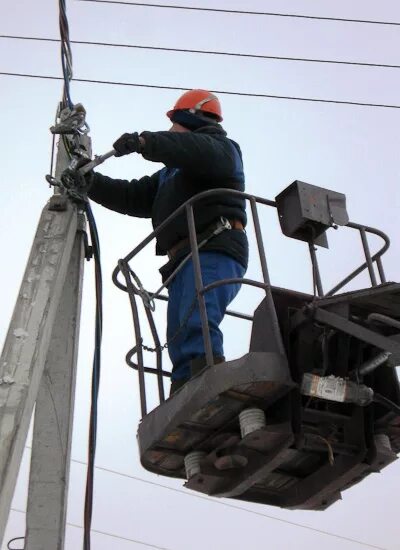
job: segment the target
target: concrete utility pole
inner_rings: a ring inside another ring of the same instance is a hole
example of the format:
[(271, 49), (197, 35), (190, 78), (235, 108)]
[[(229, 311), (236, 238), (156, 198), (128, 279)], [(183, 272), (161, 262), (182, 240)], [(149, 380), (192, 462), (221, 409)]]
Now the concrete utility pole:
[[(55, 194), (43, 210), (38, 226), (1, 357), (0, 364), (0, 542), (2, 541), (33, 410), (36, 403), (28, 499), (25, 548), (31, 550), (63, 550), (64, 543), (71, 443), (83, 271), (85, 217), (76, 205), (64, 195)], [(55, 177), (59, 178), (69, 161), (60, 138)], [(90, 140), (85, 135), (81, 140), (86, 140), (86, 149), (90, 151)]]

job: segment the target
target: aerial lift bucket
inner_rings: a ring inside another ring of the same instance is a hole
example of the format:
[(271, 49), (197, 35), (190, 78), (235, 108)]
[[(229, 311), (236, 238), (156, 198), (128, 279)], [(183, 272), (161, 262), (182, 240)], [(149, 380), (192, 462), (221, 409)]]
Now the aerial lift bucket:
[[(150, 308), (145, 309), (157, 351), (157, 369), (144, 366), (141, 334), (136, 298), (139, 293), (132, 283), (127, 262), (155, 236), (156, 231), (121, 262), (114, 274), (114, 282), (129, 293), (136, 333), (136, 346), (128, 355), (128, 364), (138, 370), (142, 407), (142, 417), (137, 434), (142, 466), (157, 474), (186, 480), (185, 487), (213, 496), (231, 498), (289, 508), (320, 510), (326, 508), (341, 497), (341, 492), (373, 472), (377, 472), (395, 460), (400, 449), (400, 387), (394, 366), (400, 363), (400, 284), (386, 283), (381, 258), (389, 244), (388, 237), (378, 230), (348, 222), (344, 195), (296, 181), (276, 198), (276, 202), (241, 194), (250, 201), (264, 279), (263, 283), (245, 279), (243, 283), (264, 288), (265, 297), (252, 316), (252, 331), (249, 351), (239, 359), (214, 365), (212, 355), (206, 362), (208, 366), (189, 380), (181, 389), (165, 400), (163, 381), (170, 373), (162, 369), (161, 350)], [(277, 207), (282, 229), (285, 235), (309, 242), (316, 293), (312, 295), (270, 286), (256, 202)], [(323, 294), (314, 244), (327, 246), (325, 231), (333, 225), (342, 225), (360, 231), (366, 261), (331, 291)], [(147, 413), (145, 379), (146, 373), (156, 374), (159, 382), (160, 405)], [(371, 280), (371, 288), (339, 294), (335, 293), (364, 270), (368, 270)], [(371, 257), (365, 233), (375, 233), (384, 239), (385, 245)], [(195, 230), (191, 200), (185, 205), (192, 237)], [(117, 280), (119, 270), (125, 275), (126, 287)], [(192, 248), (194, 266), (198, 265), (198, 251)], [(209, 289), (197, 286), (200, 297)], [(376, 281), (375, 263), (380, 277), (380, 284)], [(131, 360), (136, 353), (138, 364)]]

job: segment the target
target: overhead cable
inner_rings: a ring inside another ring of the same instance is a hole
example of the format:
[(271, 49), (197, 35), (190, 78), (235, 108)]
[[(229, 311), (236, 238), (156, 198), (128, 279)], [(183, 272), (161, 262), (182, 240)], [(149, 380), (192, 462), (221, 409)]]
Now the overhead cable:
[(25, 540), (25, 536), (21, 536), (19, 537), (15, 537), (11, 539), (7, 542), (7, 550), (24, 550), (24, 548), (23, 547), (18, 549), (14, 548), (10, 548), (12, 547), (10, 545), (17, 541)]
[[(363, 546), (365, 548), (370, 548), (376, 550), (387, 550), (384, 548), (361, 541), (326, 531), (302, 524), (274, 516), (255, 511), (214, 498), (214, 499), (181, 489), (177, 489), (160, 483), (110, 469), (103, 467), (95, 466), (96, 469), (108, 473), (133, 480), (142, 482), (146, 484), (172, 491), (186, 496), (208, 501), (214, 504), (234, 509), (290, 525), (294, 527), (300, 528), (315, 532), (319, 534), (335, 538)], [(72, 462), (86, 466), (85, 462), (75, 459), (71, 459)]]
[[(95, 533), (106, 536), (116, 539), (122, 540), (145, 546), (149, 548), (152, 548), (156, 550), (171, 550), (167, 548), (155, 545), (138, 540), (133, 539), (117, 535), (107, 532), (95, 529), (92, 529), (92, 532)], [(70, 522), (66, 522), (66, 526), (67, 525), (74, 528), (83, 529), (83, 527), (79, 525)], [(10, 510), (14, 512), (22, 514), (26, 514), (26, 511), (11, 507)]]
[(64, 88), (63, 97), (64, 107), (72, 108), (73, 104), (70, 95), (70, 89), (69, 84), (73, 76), (72, 65), (72, 54), (70, 46), (69, 31), (65, 0), (59, 0), (59, 26), (61, 41), (61, 60), (64, 79)]
[(299, 14), (292, 14), (268, 12), (237, 10), (233, 10), (218, 8), (212, 8), (177, 5), (159, 4), (147, 3), (131, 2), (120, 0), (77, 0), (81, 2), (90, 2), (95, 3), (127, 5), (137, 7), (159, 8), (168, 9), (182, 10), (197, 11), (219, 13), (240, 15), (259, 16), (290, 18), (295, 18), (312, 20), (338, 22), (379, 25), (400, 26), (400, 22), (383, 21), (356, 19), (333, 17), (319, 16), (315, 16)]
[[(376, 550), (389, 550), (382, 547), (374, 545), (368, 543), (319, 529), (306, 525), (256, 511), (257, 510), (252, 510), (236, 505), (228, 503), (221, 499), (211, 498), (181, 489), (174, 488), (160, 483), (114, 470), (96, 465), (94, 469), (129, 479), (168, 490), (185, 496), (208, 501), (214, 504), (234, 509), (287, 524), (291, 526), (308, 530), (324, 535), (364, 546), (366, 548), (370, 548)], [(84, 466), (87, 466), (86, 462), (76, 459), (71, 458), (71, 462)], [(32, 446), (26, 445), (25, 448), (31, 450)]]
[(84, 550), (90, 550), (91, 545), (90, 538), (93, 504), (94, 469), (97, 437), (98, 398), (101, 369), (101, 349), (103, 318), (103, 301), (102, 294), (103, 290), (100, 251), (100, 246), (96, 223), (91, 208), (90, 202), (87, 200), (85, 204), (85, 210), (88, 221), (95, 264), (95, 288), (96, 302), (95, 325), (95, 340), (92, 373), (91, 402), (89, 430), (88, 457), (88, 464), (85, 496), (84, 517)]
[[(96, 449), (97, 431), (97, 407), (101, 367), (102, 314), (102, 280), (99, 239), (96, 224), (89, 201), (85, 200), (85, 210), (90, 232), (95, 266), (95, 286), (96, 302), (95, 325), (95, 339), (92, 372), (91, 405), (89, 427), (88, 456), (87, 478), (86, 485), (84, 511), (84, 550), (91, 550), (90, 534), (91, 528), (93, 505), (94, 466)], [(59, 0), (59, 24), (61, 48), (61, 61), (64, 85), (63, 92), (63, 108), (68, 107), (71, 111), (74, 107), (70, 94), (70, 83), (73, 77), (72, 62), (72, 55), (70, 43), (68, 19), (65, 0)], [(68, 156), (72, 157), (65, 139), (64, 143)]]
[[(350, 61), (291, 57), (279, 56), (273, 56), (258, 54), (204, 50), (155, 46), (148, 46), (129, 44), (106, 42), (71, 40), (71, 44), (108, 47), (127, 48), (143, 50), (172, 52), (177, 53), (184, 53), (210, 55), (267, 60), (303, 62), (326, 64), (333, 64), (353, 66), (383, 68), (387, 68), (400, 69), (400, 65)], [(59, 42), (59, 39), (41, 37), (6, 35), (0, 35), (0, 38), (7, 39), (47, 42)]]
[[(334, 100), (315, 98), (288, 96), (284, 96), (258, 93), (236, 92), (231, 91), (210, 89), (210, 92), (217, 94), (226, 95), (257, 98), (274, 99), (291, 100), (308, 102), (334, 104), (366, 107), (370, 107), (394, 109), (400, 109), (400, 105), (368, 103), (351, 101)], [(91, 79), (73, 78), (74, 82), (132, 87), (169, 90), (186, 91), (191, 89), (190, 87), (178, 86), (168, 86), (126, 82), (98, 80)], [(0, 75), (7, 76), (52, 80), (62, 80), (61, 77), (23, 73), (5, 72), (0, 72)]]

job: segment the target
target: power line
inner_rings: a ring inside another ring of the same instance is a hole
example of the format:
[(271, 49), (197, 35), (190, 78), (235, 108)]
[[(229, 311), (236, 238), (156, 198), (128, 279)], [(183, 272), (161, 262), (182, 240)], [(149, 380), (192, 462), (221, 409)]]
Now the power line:
[[(208, 501), (214, 504), (234, 509), (258, 516), (287, 524), (296, 527), (312, 531), (324, 535), (361, 545), (376, 550), (388, 550), (384, 548), (347, 537), (326, 531), (302, 524), (252, 510), (236, 505), (219, 500), (211, 498), (180, 489), (178, 489), (139, 477), (96, 465), (95, 469), (108, 473), (161, 488), (190, 497)], [(83, 466), (87, 466), (86, 462), (76, 459), (71, 458), (71, 462), (73, 462)], [(31, 450), (31, 446), (27, 445), (24, 447)]]
[[(182, 53), (200, 54), (207, 55), (227, 56), (243, 58), (269, 60), (285, 61), (306, 62), (324, 64), (334, 64), (354, 66), (400, 69), (400, 65), (349, 61), (319, 59), (276, 56), (272, 56), (256, 54), (229, 52), (206, 50), (201, 50), (178, 48), (150, 46), (146, 46), (130, 44), (114, 43), (76, 40), (70, 40), (70, 44), (87, 45), (109, 47), (128, 48), (144, 50), (160, 51)], [(7, 39), (24, 40), (59, 43), (59, 39), (41, 37), (6, 35), (0, 35), (0, 38)]]
[[(141, 482), (154, 486), (162, 488), (191, 497), (201, 499), (212, 503), (241, 511), (287, 524), (296, 527), (312, 531), (324, 535), (336, 538), (357, 544), (377, 550), (387, 550), (382, 547), (375, 546), (358, 540), (332, 533), (319, 529), (266, 514), (214, 499), (199, 495), (186, 491), (168, 486), (136, 476), (134, 476), (99, 466), (94, 466), (98, 470), (103, 471), (111, 474)], [(75, 459), (71, 459), (72, 462), (85, 466), (85, 462)]]
[[(344, 105), (381, 108), (400, 109), (400, 105), (367, 103), (350, 101), (332, 100), (327, 99), (274, 95), (270, 94), (254, 93), (238, 92), (219, 90), (209, 90), (216, 94), (258, 98), (291, 100), (308, 102), (321, 103)], [(114, 81), (109, 81), (89, 79), (73, 78), (72, 80), (76, 82), (96, 84), (111, 85), (142, 88), (184, 91), (191, 89), (191, 87), (156, 85)], [(0, 72), (0, 75), (7, 76), (52, 80), (63, 80), (63, 78), (54, 76), (8, 72)]]
[[(110, 537), (116, 539), (122, 540), (135, 543), (141, 545), (158, 550), (171, 550), (167, 548), (162, 547), (148, 543), (142, 541), (120, 536), (107, 532), (102, 531), (95, 529), (91, 529), (92, 532)], [(65, 522), (68, 526), (80, 529), (84, 529), (80, 525), (69, 522)], [(26, 514), (26, 511), (11, 507), (10, 510), (17, 513)]]
[(85, 2), (126, 5), (138, 7), (145, 7), (184, 10), (210, 12), (219, 13), (243, 15), (276, 17), (305, 19), (325, 21), (355, 23), (381, 25), (400, 26), (400, 22), (380, 21), (332, 17), (316, 16), (297, 14), (291, 14), (267, 12), (222, 9), (218, 8), (210, 8), (189, 6), (156, 4), (150, 3), (129, 2), (121, 0), (79, 0), (77, 1)]

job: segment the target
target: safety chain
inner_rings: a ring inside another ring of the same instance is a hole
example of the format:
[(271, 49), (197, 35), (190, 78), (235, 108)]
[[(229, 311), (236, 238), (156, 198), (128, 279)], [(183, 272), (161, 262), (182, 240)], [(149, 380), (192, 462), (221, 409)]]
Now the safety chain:
[[(177, 339), (177, 338), (186, 327), (188, 322), (196, 307), (197, 300), (197, 296), (195, 296), (187, 312), (183, 321), (174, 334), (163, 345), (154, 347), (143, 344), (143, 338), (141, 341), (142, 348), (146, 351), (153, 353), (167, 349), (170, 344)], [(142, 300), (144, 307), (149, 309), (150, 311), (154, 312), (156, 307), (155, 304), (154, 294), (153, 294), (145, 289), (140, 279), (128, 264), (126, 264), (130, 275), (135, 282), (137, 286), (134, 285), (132, 281), (131, 282), (134, 291)]]
[(183, 321), (171, 338), (168, 339), (162, 346), (154, 347), (147, 346), (142, 343), (142, 348), (146, 351), (154, 353), (158, 351), (162, 351), (167, 349), (171, 343), (175, 341), (181, 333), (186, 327), (189, 320), (195, 309), (197, 304), (197, 297), (195, 297), (192, 302), (187, 312)]
[[(167, 283), (164, 283), (160, 289), (153, 294), (145, 290), (139, 278), (129, 265), (126, 263), (129, 273), (136, 283), (137, 287), (132, 283), (132, 285), (136, 294), (141, 297), (144, 306), (154, 313), (155, 309), (155, 301), (154, 296), (158, 295), (161, 290)], [(186, 327), (189, 320), (195, 309), (198, 298), (195, 296), (187, 312), (183, 321), (173, 336), (166, 341), (162, 346), (151, 347), (143, 344), (143, 339), (141, 339), (142, 348), (146, 351), (151, 352), (164, 351), (179, 336)], [(222, 216), (213, 231), (203, 238), (198, 244), (198, 250), (204, 246), (211, 238), (226, 230), (230, 230), (232, 228), (230, 222)], [(168, 279), (168, 282), (191, 257), (191, 253), (189, 253), (180, 263), (173, 273)]]

